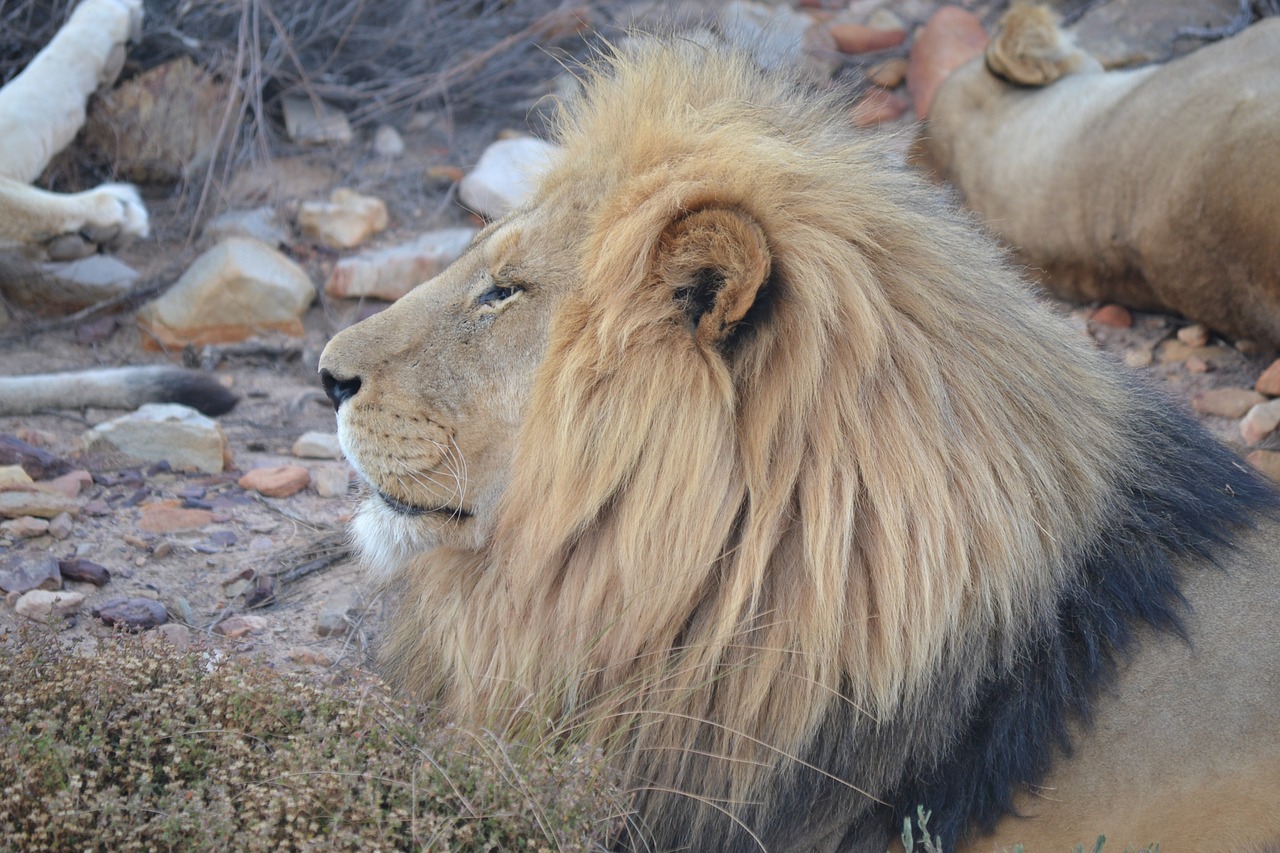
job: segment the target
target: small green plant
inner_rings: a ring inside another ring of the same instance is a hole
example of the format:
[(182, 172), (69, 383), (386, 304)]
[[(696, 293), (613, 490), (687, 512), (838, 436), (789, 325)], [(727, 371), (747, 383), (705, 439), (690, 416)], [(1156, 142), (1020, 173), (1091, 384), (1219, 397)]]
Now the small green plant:
[(917, 805), (917, 826), (920, 838), (916, 838), (913, 828), (912, 820), (909, 816), (905, 818), (901, 839), (906, 853), (913, 853), (918, 850), (924, 853), (943, 853), (940, 836), (930, 836), (927, 825), (932, 813), (924, 809), (923, 805)]
[(394, 702), (374, 687), (338, 689), (280, 675), (255, 662), (220, 660), (210, 651), (177, 652), (167, 644), (120, 636), (103, 640), (92, 660), (69, 653), (47, 632), (0, 635), (0, 849), (31, 851), (96, 850), (353, 850), (430, 849), (434, 851), (579, 851), (601, 849), (617, 834), (624, 810), (617, 783), (596, 752), (567, 745), (523, 745), (441, 724), (429, 715)]

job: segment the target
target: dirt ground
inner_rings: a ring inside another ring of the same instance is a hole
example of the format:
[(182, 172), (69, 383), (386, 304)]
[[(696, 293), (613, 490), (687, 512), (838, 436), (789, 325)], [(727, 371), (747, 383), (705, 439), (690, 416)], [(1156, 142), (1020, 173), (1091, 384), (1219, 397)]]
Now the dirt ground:
[[(266, 498), (237, 486), (238, 474), (259, 466), (293, 463), (315, 468), (344, 462), (294, 459), (289, 448), (304, 431), (333, 431), (333, 411), (317, 383), (316, 364), (324, 344), (336, 331), (382, 307), (379, 303), (331, 300), (321, 295), (305, 317), (306, 337), (262, 339), (257, 353), (234, 347), (194, 352), (194, 358), (212, 366), (242, 398), (236, 410), (218, 419), (231, 443), (235, 468), (221, 475), (175, 473), (152, 468), (94, 472), (96, 481), (78, 499), (96, 510), (79, 514), (69, 538), (0, 539), (0, 563), (48, 551), (60, 558), (81, 557), (107, 567), (112, 578), (104, 588), (69, 582), (66, 587), (89, 596), (78, 617), (68, 621), (65, 635), (91, 653), (96, 639), (112, 630), (90, 614), (95, 605), (116, 597), (149, 597), (163, 602), (171, 620), (187, 625), (191, 634), (238, 653), (261, 654), (272, 667), (334, 673), (369, 667), (386, 600), (364, 586), (360, 566), (346, 553), (341, 531), (358, 498), (358, 486), (345, 498), (323, 498), (310, 489), (288, 498)], [(393, 226), (372, 245), (391, 245), (424, 230), (468, 221), (471, 216), (456, 203), (453, 186), (425, 178), (432, 166), (467, 166), (496, 131), (492, 125), (469, 132), (442, 121), (418, 131), (402, 131), (408, 151), (393, 161), (373, 157), (365, 137), (346, 150), (295, 154), (249, 168), (220, 208), (276, 203), (287, 216), (292, 199), (324, 196), (333, 187), (348, 186), (386, 199)], [(1251, 386), (1273, 354), (1243, 352), (1219, 339), (1197, 349), (1176, 340), (1184, 320), (1138, 313), (1131, 329), (1114, 328), (1089, 320), (1094, 306), (1058, 306), (1067, 320), (1171, 395), (1185, 402), (1202, 389)], [(181, 354), (144, 351), (140, 332), (129, 314), (106, 315), (34, 333), (20, 333), (57, 318), (14, 311), (15, 318), (0, 336), (0, 374), (17, 374), (181, 359)], [(200, 247), (189, 242), (191, 199), (154, 194), (148, 201), (156, 237), (124, 249), (119, 256), (148, 278), (178, 275)], [(75, 463), (80, 434), (121, 412), (91, 409), (0, 419), (0, 433), (17, 435)], [(169, 499), (212, 512), (211, 522), (190, 530), (146, 534), (137, 526), (148, 505)], [(362, 599), (347, 632), (321, 637), (316, 628), (322, 612), (356, 591)], [(287, 250), (321, 283), (337, 255), (298, 239)], [(275, 580), (274, 598), (250, 608), (234, 581), (247, 569)], [(261, 616), (265, 624), (238, 638), (221, 637), (213, 628), (236, 612)], [(1239, 446), (1236, 422), (1202, 415), (1207, 427)], [(910, 138), (910, 114), (885, 129), (900, 143)], [(24, 620), (9, 607), (0, 605), (0, 631)], [(549, 80), (530, 84), (530, 102), (546, 91)]]

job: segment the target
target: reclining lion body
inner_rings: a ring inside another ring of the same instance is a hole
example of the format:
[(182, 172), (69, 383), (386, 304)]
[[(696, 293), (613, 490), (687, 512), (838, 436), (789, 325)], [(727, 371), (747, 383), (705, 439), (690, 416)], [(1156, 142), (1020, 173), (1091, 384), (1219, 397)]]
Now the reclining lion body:
[(1060, 36), (1044, 9), (1016, 6), (988, 46), (986, 59), (976, 59), (957, 70), (939, 87), (916, 149), (926, 163), (961, 190), (965, 200), (1053, 293), (1078, 301), (1113, 300), (1141, 309), (1177, 312), (1227, 334), (1280, 345), (1280, 161), (1280, 19), (1267, 19), (1234, 37), (1163, 65), (1108, 72)]
[(365, 557), (397, 590), (399, 609), (383, 650), (389, 676), (466, 724), (583, 739), (606, 750), (633, 785), (637, 810), (623, 844), (643, 850), (881, 850), (922, 803), (948, 849), (967, 837), (977, 849), (1032, 839), (1058, 850), (1105, 832), (1118, 846), (1162, 841), (1168, 849), (1251, 849), (1280, 839), (1280, 679), (1280, 635), (1269, 612), (1279, 591), (1274, 493), (1198, 427), (1128, 379), (1030, 297), (995, 247), (916, 178), (848, 128), (841, 105), (718, 47), (680, 39), (641, 42), (594, 74), (563, 120), (563, 154), (527, 205), (485, 229), (450, 270), (330, 342), (320, 362), (344, 449), (370, 489), (354, 524)]

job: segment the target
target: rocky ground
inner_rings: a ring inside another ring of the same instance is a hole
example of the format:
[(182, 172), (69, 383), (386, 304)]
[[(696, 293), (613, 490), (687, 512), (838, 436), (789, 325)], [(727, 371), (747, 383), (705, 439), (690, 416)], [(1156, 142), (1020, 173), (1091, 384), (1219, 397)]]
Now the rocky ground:
[[(0, 418), (0, 529), (0, 586), (9, 596), (0, 610), (0, 629), (51, 618), (88, 655), (116, 624), (161, 632), (180, 645), (198, 638), (237, 653), (261, 654), (272, 667), (342, 673), (368, 665), (385, 604), (348, 553), (343, 530), (359, 491), (333, 446), (333, 413), (315, 378), (318, 354), (335, 331), (375, 311), (455, 256), (481, 219), (466, 209), (498, 211), (520, 187), (501, 171), (483, 187), (458, 185), (496, 134), (451, 127), (449, 116), (426, 114), (399, 127), (342, 129), (343, 122), (306, 105), (291, 134), (320, 133), (321, 139), (242, 169), (215, 204), (232, 218), (193, 229), (191, 196), (151, 192), (154, 237), (117, 253), (142, 283), (175, 284), (162, 299), (180, 304), (118, 312), (11, 304), (9, 325), (0, 327), (0, 373), (15, 374), (177, 360), (212, 370), (242, 399), (234, 409), (164, 445), (144, 434), (150, 453), (85, 440), (86, 433), (127, 413), (93, 409)], [(1268, 471), (1280, 471), (1267, 437), (1280, 417), (1265, 401), (1280, 392), (1280, 376), (1262, 375), (1274, 354), (1220, 340), (1178, 318), (1131, 313), (1118, 306), (1058, 306), (1069, 322), (1195, 411), (1205, 424)], [(846, 7), (769, 8), (737, 4), (741, 22), (784, 15), (819, 49), (779, 55), (813, 64), (817, 74), (864, 78), (877, 85), (864, 88), (850, 119), (906, 148), (919, 95), (909, 78), (908, 52), (938, 5), (934, 0), (854, 0)], [(1058, 4), (1077, 18), (1081, 38), (1115, 64), (1160, 58), (1187, 47), (1175, 28), (1226, 22), (1236, 2), (1115, 2)], [(521, 138), (536, 117), (526, 109), (527, 123), (511, 120), (502, 145), (508, 155), (537, 161), (539, 144)], [(241, 286), (254, 295), (259, 314), (212, 317)], [(205, 262), (207, 280), (189, 272), (200, 253), (217, 245), (231, 258)], [(529, 80), (529, 104), (536, 104), (558, 81)], [(1005, 3), (967, 3), (988, 25)], [(260, 275), (246, 286), (242, 266)], [(208, 290), (224, 297), (202, 303)], [(128, 420), (112, 431), (139, 428)]]

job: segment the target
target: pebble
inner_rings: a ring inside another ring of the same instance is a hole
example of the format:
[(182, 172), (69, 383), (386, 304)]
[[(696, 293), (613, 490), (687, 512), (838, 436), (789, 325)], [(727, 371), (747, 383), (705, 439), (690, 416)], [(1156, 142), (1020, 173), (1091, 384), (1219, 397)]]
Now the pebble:
[(328, 432), (312, 431), (303, 434), (295, 441), (291, 449), (292, 455), (302, 458), (329, 459), (338, 459), (342, 457), (342, 451), (339, 445), (336, 433)]
[(1178, 340), (1190, 346), (1197, 347), (1206, 346), (1209, 342), (1209, 334), (1208, 330), (1204, 325), (1196, 323), (1182, 327), (1177, 330), (1176, 336)]
[(359, 598), (355, 592), (347, 590), (333, 595), (324, 604), (316, 624), (316, 633), (322, 637), (340, 636), (349, 633), (353, 627), (358, 616)]
[(354, 134), (344, 113), (337, 108), (309, 96), (286, 96), (282, 101), (286, 131), (290, 139), (303, 145), (347, 145), (354, 139)]
[(532, 137), (497, 140), (484, 151), (475, 168), (463, 178), (459, 186), (459, 198), (465, 206), (489, 219), (498, 219), (528, 200), (540, 178), (553, 164), (559, 151), (558, 146)]
[(89, 583), (98, 586), (105, 586), (110, 580), (110, 573), (105, 567), (84, 558), (71, 558), (58, 561), (59, 569), (62, 577), (67, 580)]
[(84, 594), (75, 592), (36, 589), (25, 593), (14, 603), (14, 611), (36, 622), (46, 621), (50, 616), (69, 617), (76, 613), (86, 598)]
[(872, 67), (866, 72), (868, 80), (874, 84), (889, 89), (900, 86), (906, 77), (908, 66), (907, 60), (902, 58), (895, 58), (879, 63)]
[(141, 327), (157, 340), (143, 339), (150, 348), (172, 347), (241, 341), (253, 335), (273, 331), (295, 336), (304, 334), (300, 317), (315, 299), (315, 287), (304, 270), (273, 247), (254, 239), (233, 236), (199, 256), (173, 286), (160, 297), (142, 306), (136, 314)]
[(338, 260), (324, 286), (325, 294), (337, 298), (369, 297), (387, 301), (396, 301), (418, 285), (436, 276), (461, 255), (470, 243), (477, 230), (468, 226), (428, 232), (410, 242), (382, 249), (368, 251)]
[(92, 614), (106, 624), (136, 630), (144, 630), (161, 625), (168, 621), (168, 614), (163, 604), (153, 599), (140, 597), (115, 598), (94, 608)]
[(13, 518), (24, 516), (33, 516), (46, 519), (51, 519), (62, 513), (75, 514), (80, 510), (76, 501), (56, 493), (41, 491), (2, 491), (0, 495), (0, 517)]
[(345, 466), (320, 466), (312, 474), (312, 483), (316, 493), (322, 497), (328, 498), (343, 497), (348, 493), (351, 480), (351, 473), (349, 467)]
[(48, 531), (51, 536), (58, 540), (65, 540), (71, 536), (74, 531), (74, 523), (69, 513), (64, 512), (56, 516), (50, 521)]
[(881, 29), (857, 24), (840, 22), (829, 24), (828, 29), (835, 41), (836, 46), (842, 53), (857, 54), (888, 49), (902, 44), (906, 39), (907, 34), (905, 29)]
[(1117, 304), (1109, 303), (1101, 306), (1091, 313), (1090, 320), (1096, 323), (1113, 328), (1124, 329), (1131, 328), (1133, 324), (1133, 317), (1129, 310)]
[(144, 404), (135, 412), (102, 423), (85, 433), (81, 439), (82, 450), (87, 453), (119, 452), (130, 458), (148, 462), (165, 461), (178, 470), (220, 473), (228, 461), (230, 453), (227, 437), (217, 422), (191, 408), (177, 404)]
[(405, 151), (405, 144), (400, 134), (392, 127), (388, 125), (383, 125), (378, 127), (374, 134), (372, 147), (375, 154), (385, 159), (394, 159), (403, 155)]
[(296, 494), (307, 487), (311, 480), (309, 471), (305, 467), (294, 465), (277, 466), (257, 468), (248, 472), (238, 480), (238, 484), (244, 489), (258, 492), (267, 497), (286, 497)]
[(389, 223), (387, 208), (381, 199), (361, 194), (346, 188), (339, 188), (332, 192), (328, 201), (306, 201), (299, 206), (297, 218), (299, 228), (304, 236), (335, 249), (349, 249), (361, 244), (374, 234), (386, 229)]
[(0, 466), (0, 491), (17, 490), (34, 490), (34, 481), (19, 464)]
[(9, 537), (17, 539), (28, 539), (46, 534), (49, 530), (50, 524), (48, 520), (26, 516), (22, 516), (11, 520), (0, 523), (0, 532)]
[(213, 514), (210, 510), (184, 508), (175, 500), (152, 503), (143, 507), (138, 523), (138, 529), (145, 532), (159, 534), (196, 530), (213, 522)]
[[(0, 466), (20, 465), (30, 477), (36, 480), (42, 480), (57, 476), (66, 471), (70, 466), (63, 460), (49, 452), (28, 442), (20, 436), (0, 434)], [(35, 438), (34, 431), (19, 430), (31, 438)]]
[(42, 483), (42, 487), (49, 489), (70, 498), (76, 498), (86, 488), (93, 484), (93, 479), (91, 473), (85, 470), (76, 470)]
[(191, 642), (190, 630), (187, 626), (177, 623), (166, 623), (155, 628), (154, 633), (159, 637), (169, 642), (180, 652), (185, 652), (190, 648)]
[(1280, 400), (1273, 400), (1253, 406), (1246, 414), (1240, 424), (1241, 435), (1246, 442), (1251, 445), (1259, 443), (1273, 432), (1280, 426)]
[(38, 553), (30, 554), (18, 553), (0, 565), (0, 589), (9, 592), (25, 593), (32, 590), (56, 591), (62, 589), (63, 579), (60, 573), (58, 560), (52, 555), (47, 553)]
[(294, 648), (289, 651), (289, 658), (295, 663), (300, 665), (326, 667), (331, 665), (331, 661), (329, 657), (322, 653), (303, 648)]
[(917, 34), (909, 52), (907, 81), (908, 89), (914, 102), (917, 116), (922, 119), (926, 118), (933, 97), (938, 87), (950, 73), (971, 59), (981, 54), (987, 42), (987, 35), (980, 18), (972, 12), (957, 6), (943, 6), (935, 12)]
[(1217, 388), (1196, 393), (1191, 400), (1191, 406), (1198, 413), (1234, 419), (1241, 418), (1253, 407), (1266, 402), (1267, 398), (1261, 394), (1244, 388)]
[(263, 632), (268, 626), (268, 621), (264, 617), (249, 615), (232, 615), (214, 626), (213, 631), (217, 633), (232, 639), (240, 639), (250, 634)]
[(1258, 392), (1272, 397), (1280, 396), (1280, 358), (1270, 364), (1259, 377), (1254, 386)]

